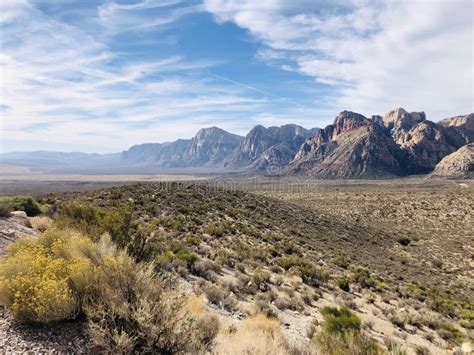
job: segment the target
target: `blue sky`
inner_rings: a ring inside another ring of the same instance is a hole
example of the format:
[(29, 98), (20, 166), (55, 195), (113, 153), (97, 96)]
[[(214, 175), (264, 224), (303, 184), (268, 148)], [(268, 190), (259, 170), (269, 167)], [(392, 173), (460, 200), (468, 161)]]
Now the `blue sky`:
[(239, 0), (163, 0), (103, 1), (3, 0), (0, 4), (0, 54), (1, 88), (0, 97), (1, 151), (45, 149), (62, 151), (117, 152), (137, 143), (166, 141), (190, 137), (200, 128), (215, 125), (242, 136), (256, 124), (273, 125), (296, 123), (308, 128), (326, 126), (341, 110), (348, 109), (368, 115), (381, 114), (400, 106), (411, 111), (425, 111), (431, 120), (473, 112), (473, 3), (468, 0), (427, 1), (327, 0)]

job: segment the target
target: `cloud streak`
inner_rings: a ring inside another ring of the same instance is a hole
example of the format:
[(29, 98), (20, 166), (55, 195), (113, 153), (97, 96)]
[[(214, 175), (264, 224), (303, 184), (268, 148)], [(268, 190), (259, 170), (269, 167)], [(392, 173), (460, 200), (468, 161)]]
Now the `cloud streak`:
[[(2, 150), (21, 149), (25, 150), (38, 149), (46, 142), (54, 143), (55, 149), (113, 152), (125, 149), (130, 145), (146, 141), (164, 141), (191, 136), (204, 125), (219, 125), (239, 131), (243, 130), (231, 117), (249, 116), (258, 108), (269, 104), (268, 97), (249, 95), (248, 91), (209, 77), (205, 74), (216, 62), (201, 60), (189, 61), (178, 55), (159, 57), (141, 61), (133, 60), (110, 49), (107, 43), (101, 41), (77, 27), (55, 20), (30, 3), (24, 1), (3, 2), (0, 9), (2, 34), (0, 41), (2, 52), (0, 59), (2, 82), (0, 103)], [(119, 11), (151, 8), (178, 4), (177, 0), (164, 3), (146, 1), (129, 9), (122, 6)]]
[(468, 0), (434, 1), (418, 0), (385, 2), (372, 0), (339, 2), (315, 1), (268, 1), (204, 0), (205, 8), (214, 15), (217, 22), (233, 22), (266, 46), (257, 56), (269, 63), (278, 64), (282, 69), (293, 70), (312, 77), (319, 83), (330, 86), (334, 90), (329, 102), (334, 108), (356, 110), (367, 114), (382, 113), (396, 106), (402, 106), (414, 110), (426, 110), (431, 119), (440, 119), (447, 116), (474, 111), (473, 74), (473, 3)]

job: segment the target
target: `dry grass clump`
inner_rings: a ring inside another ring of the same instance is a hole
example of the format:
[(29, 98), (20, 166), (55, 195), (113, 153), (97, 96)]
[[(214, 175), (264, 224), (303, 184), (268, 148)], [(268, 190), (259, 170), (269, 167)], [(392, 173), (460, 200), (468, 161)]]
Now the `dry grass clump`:
[(289, 353), (289, 347), (281, 330), (279, 322), (274, 318), (270, 318), (262, 314), (257, 314), (246, 319), (238, 329), (231, 332), (224, 332), (220, 334), (216, 340), (216, 346), (214, 350), (216, 354), (236, 355), (251, 354), (285, 355)]
[(89, 332), (92, 339), (101, 349), (115, 353), (147, 353), (152, 352), (165, 353), (191, 352), (204, 348), (210, 344), (216, 332), (217, 325), (212, 317), (210, 322), (192, 317), (188, 310), (186, 298), (177, 291), (172, 289), (167, 279), (157, 277), (152, 264), (137, 264), (129, 257), (123, 254), (117, 258), (106, 260), (105, 267), (106, 272), (101, 272), (96, 275), (95, 283), (102, 286), (96, 288), (84, 307), (84, 311), (89, 321)]
[(13, 208), (11, 204), (5, 201), (0, 201), (0, 217), (10, 217), (11, 213), (12, 211), (13, 213)]
[(29, 219), (31, 224), (32, 228), (39, 232), (43, 232), (45, 231), (53, 225), (53, 221), (51, 218), (44, 216), (35, 216), (37, 217), (32, 217)]

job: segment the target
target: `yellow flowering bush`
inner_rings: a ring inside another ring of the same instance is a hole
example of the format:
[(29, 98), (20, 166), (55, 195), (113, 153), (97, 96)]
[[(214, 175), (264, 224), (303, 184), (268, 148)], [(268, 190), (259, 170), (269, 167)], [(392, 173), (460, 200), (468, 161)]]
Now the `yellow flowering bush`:
[(217, 333), (218, 321), (211, 317), (196, 317), (188, 311), (186, 297), (173, 288), (174, 280), (157, 274), (155, 264), (138, 263), (123, 250), (118, 250), (112, 242), (110, 236), (105, 234), (96, 242), (74, 230), (51, 227), (37, 237), (27, 237), (21, 238), (7, 247), (7, 258), (0, 258), (0, 301), (19, 321), (46, 323), (72, 318), (81, 313), (87, 317), (89, 335), (95, 346), (107, 353), (197, 353), (208, 348)]
[(74, 317), (80, 310), (80, 302), (84, 294), (93, 282), (94, 269), (98, 267), (101, 261), (99, 246), (77, 232), (52, 228), (37, 237), (27, 237), (21, 238), (6, 248), (7, 257), (0, 260), (0, 304), (5, 305), (18, 320), (45, 323)]

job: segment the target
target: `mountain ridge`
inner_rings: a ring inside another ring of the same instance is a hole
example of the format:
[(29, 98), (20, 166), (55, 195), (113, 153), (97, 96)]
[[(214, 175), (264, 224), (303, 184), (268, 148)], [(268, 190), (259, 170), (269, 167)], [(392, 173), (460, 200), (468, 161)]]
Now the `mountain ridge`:
[(200, 129), (194, 137), (170, 142), (137, 144), (120, 153), (102, 155), (76, 152), (66, 153), (45, 151), (8, 153), (0, 154), (0, 163), (21, 163), (51, 168), (72, 167), (77, 163), (85, 168), (106, 167), (120, 167), (124, 169), (132, 169), (136, 167), (151, 167), (154, 172), (163, 169), (185, 169), (190, 168), (217, 169), (223, 172), (263, 172), (282, 175), (304, 175), (314, 178), (370, 178), (401, 177), (416, 174), (425, 174), (433, 172), (442, 159), (474, 141), (474, 113), (444, 119), (436, 123), (428, 120), (424, 112), (409, 112), (402, 108), (396, 108), (382, 116), (374, 115), (369, 118), (361, 114), (346, 110), (339, 113), (331, 124), (323, 128), (308, 129), (294, 124), (267, 127), (256, 125), (244, 136), (233, 134), (215, 126)]

